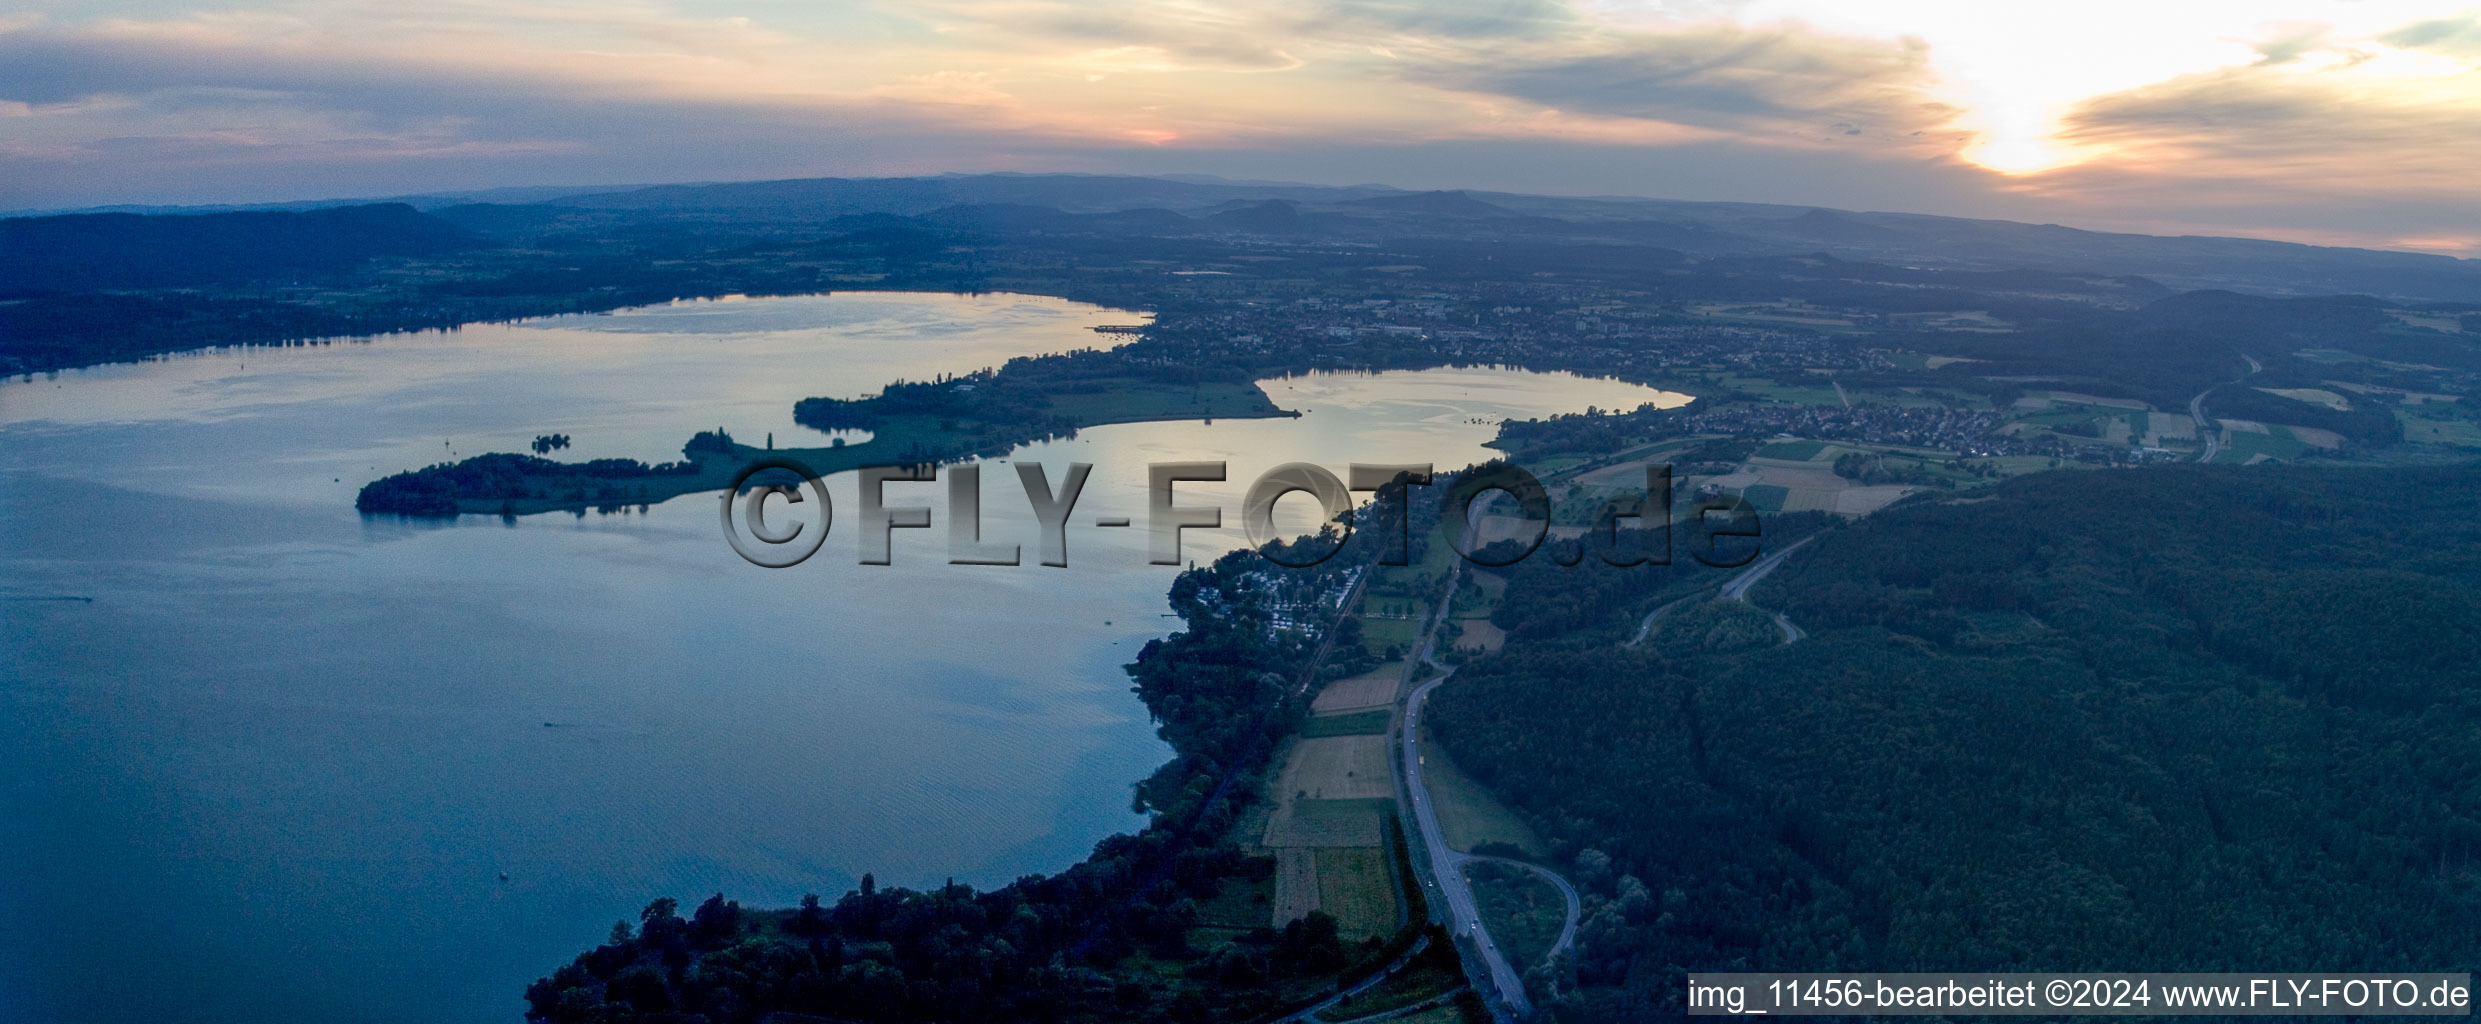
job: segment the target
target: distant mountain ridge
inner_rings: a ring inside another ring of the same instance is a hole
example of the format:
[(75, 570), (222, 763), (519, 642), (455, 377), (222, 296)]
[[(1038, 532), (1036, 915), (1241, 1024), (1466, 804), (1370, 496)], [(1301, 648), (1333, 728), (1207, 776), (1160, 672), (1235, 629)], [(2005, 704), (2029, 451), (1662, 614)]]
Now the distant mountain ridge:
[[(1511, 235), (1598, 235), (1620, 244), (1660, 246), (1692, 256), (1813, 254), (1923, 268), (1988, 271), (2033, 270), (2144, 276), (2180, 290), (2216, 288), (2278, 296), (2360, 293), (2401, 300), (2481, 302), (2481, 260), (2415, 253), (2319, 246), (2249, 238), (2144, 235), (1922, 214), (1843, 211), (1811, 206), (1615, 197), (1576, 198), (1481, 191), (1410, 191), (1375, 185), (1338, 187), (1177, 177), (997, 173), (893, 178), (820, 178), (599, 189), (527, 189), (406, 198), (405, 204), (473, 227), (554, 219), (568, 210), (620, 219), (764, 221), (794, 224), (873, 214), (958, 220), (957, 207), (982, 209), (992, 227), (1005, 227), (987, 213), (1003, 207), (1028, 208), (1013, 221), (1029, 223), (1040, 209), (1075, 215), (1139, 213), (1119, 223), (1134, 234), (1196, 231), (1313, 235), (1340, 229), (1444, 233), (1485, 229)], [(1291, 218), (1264, 204), (1289, 204)]]
[(2145, 276), (2180, 289), (2220, 288), (2277, 295), (2360, 293), (2409, 300), (2481, 301), (2481, 259), (2213, 236), (2155, 236), (1923, 214), (1856, 212), (1809, 206), (1600, 197), (1574, 198), (1470, 190), (1415, 192), (1372, 186), (1339, 187), (1210, 182), (1106, 175), (991, 174), (877, 179), (828, 178), (659, 187), (574, 196), (547, 204), (580, 209), (668, 215), (828, 217), (869, 213), (915, 216), (954, 206), (997, 204), (1050, 207), (1069, 214), (1161, 209), (1204, 220), (1248, 205), (1262, 208), (1231, 220), (1279, 227), (1295, 223), (1261, 204), (1287, 202), (1307, 221), (1325, 213), (1490, 222), (1533, 217), (1695, 255), (1827, 253), (1841, 257), (1934, 268), (1978, 270), (2029, 269)]

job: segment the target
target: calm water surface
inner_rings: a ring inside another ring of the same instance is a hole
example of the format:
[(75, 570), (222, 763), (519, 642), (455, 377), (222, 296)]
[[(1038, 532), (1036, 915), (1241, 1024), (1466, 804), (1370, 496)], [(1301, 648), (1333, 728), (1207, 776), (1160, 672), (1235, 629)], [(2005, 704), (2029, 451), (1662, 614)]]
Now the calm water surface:
[[(839, 520), (824, 551), (802, 567), (770, 573), (738, 560), (719, 537), (711, 495), (620, 514), (414, 523), (354, 514), (352, 495), (375, 476), (569, 433), (576, 445), (558, 457), (671, 460), (691, 432), (716, 426), (786, 447), (825, 443), (790, 420), (792, 402), (1111, 342), (1089, 328), (1143, 315), (1024, 295), (850, 294), (694, 303), (314, 346), (228, 350), (0, 383), (0, 894), (16, 923), (0, 932), (0, 1021), (515, 1021), (523, 989), (659, 894), (692, 902), (718, 890), (758, 907), (844, 892), (867, 870), (885, 884), (999, 883), (1078, 860), (1098, 837), (1137, 826), (1127, 788), (1166, 758), (1119, 666), (1176, 622), (1162, 615), (1169, 570), (1146, 565), (1143, 530), (1091, 529), (1094, 514), (1143, 516), (1147, 461), (1226, 459), (1232, 482), (1182, 487), (1234, 523), (1245, 483), (1276, 462), (1477, 462), (1499, 419), (1686, 399), (1631, 384), (1492, 368), (1267, 380), (1269, 395), (1301, 418), (1112, 426), (1019, 449), (1006, 459), (1097, 466), (1070, 530), (1070, 569), (946, 566), (944, 529), (898, 531), (893, 566), (858, 566), (850, 474), (830, 480)], [(986, 471), (985, 536), (1033, 546), (1031, 519), (1009, 470)], [(1187, 551), (1200, 560), (1243, 542), (1235, 530), (1190, 532)], [(942, 505), (944, 485), (891, 485), (890, 501)]]

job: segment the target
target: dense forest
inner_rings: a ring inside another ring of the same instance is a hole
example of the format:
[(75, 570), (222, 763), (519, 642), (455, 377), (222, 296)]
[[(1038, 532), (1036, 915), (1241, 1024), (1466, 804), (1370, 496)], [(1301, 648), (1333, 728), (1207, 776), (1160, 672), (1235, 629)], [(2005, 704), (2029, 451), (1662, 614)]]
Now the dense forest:
[[(494, 452), (386, 477), (365, 485), (357, 494), (356, 509), (364, 513), (389, 513), (426, 517), (456, 517), (460, 498), (483, 494), (584, 501), (613, 498), (608, 486), (619, 481), (694, 474), (701, 470), (697, 459), (735, 452), (731, 436), (720, 430), (699, 432), (684, 447), (685, 461), (650, 465), (634, 459), (607, 458), (567, 464), (536, 456)], [(537, 440), (538, 449), (548, 451), (554, 448), (548, 437)], [(561, 439), (557, 447), (567, 447), (566, 435), (552, 435)]]
[(230, 212), (183, 216), (153, 216), (119, 213), (0, 219), (0, 298), (113, 289), (184, 287), (309, 276), (324, 277), (351, 270), (374, 258), (437, 255), (488, 244), (474, 233), (398, 202), (301, 211)]
[[(1616, 642), (1628, 617), (1678, 592), (1650, 573), (1630, 595), (1580, 573), (1516, 572), (1501, 613), (1508, 646), (1474, 661), (1433, 700), (1441, 740), (1464, 766), (1529, 813), (1590, 897), (1578, 953), (1560, 971), (1552, 1013), (1565, 1022), (1677, 1016), (1684, 973), (1699, 970), (2475, 970), (2481, 961), (2481, 465), (2404, 470), (2191, 467), (2030, 475), (1965, 500), (1930, 495), (1822, 534), (1755, 589), (1755, 604), (1784, 611), (1812, 635), (1790, 646), (1768, 642), (1746, 609), (1683, 604), (1636, 647)], [(1543, 629), (1533, 608), (1572, 607), (1578, 630)]]
[(528, 989), (528, 1019), (549, 1024), (656, 1021), (744, 1024), (786, 1011), (849, 1021), (1223, 1021), (1251, 1019), (1322, 991), (1322, 980), (1354, 965), (1382, 962), (1403, 948), (1404, 941), (1345, 945), (1332, 918), (1317, 912), (1280, 930), (1258, 929), (1208, 949), (1191, 945), (1201, 906), (1231, 881), (1271, 874), (1273, 859), (1247, 853), (1232, 841), (1234, 817), (1253, 799), (1273, 740), (1293, 730), (1315, 691), (1299, 679), (1314, 652), (1313, 634), (1270, 630), (1268, 594), (1288, 586), (1339, 586), (1343, 557), (1317, 569), (1286, 571), (1244, 550), (1178, 576), (1169, 598), (1187, 628), (1148, 643), (1128, 669), (1137, 693), (1178, 755), (1136, 788), (1135, 806), (1152, 821), (1140, 834), (1109, 836), (1086, 860), (1050, 876), (1030, 876), (989, 892), (954, 883), (927, 890), (877, 887), (870, 878), (837, 900), (806, 899), (797, 911), (748, 912), (717, 894), (684, 919), (670, 898), (649, 904), (638, 923), (618, 922), (609, 940)]

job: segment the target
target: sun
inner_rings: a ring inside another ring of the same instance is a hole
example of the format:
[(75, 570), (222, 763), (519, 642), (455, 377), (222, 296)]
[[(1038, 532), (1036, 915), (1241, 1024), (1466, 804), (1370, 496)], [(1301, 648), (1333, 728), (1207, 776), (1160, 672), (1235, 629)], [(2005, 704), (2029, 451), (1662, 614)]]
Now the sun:
[(1961, 155), (1965, 160), (1989, 170), (2012, 176), (2033, 174), (2054, 169), (2077, 162), (2076, 158), (2044, 137), (1991, 133), (1966, 147)]

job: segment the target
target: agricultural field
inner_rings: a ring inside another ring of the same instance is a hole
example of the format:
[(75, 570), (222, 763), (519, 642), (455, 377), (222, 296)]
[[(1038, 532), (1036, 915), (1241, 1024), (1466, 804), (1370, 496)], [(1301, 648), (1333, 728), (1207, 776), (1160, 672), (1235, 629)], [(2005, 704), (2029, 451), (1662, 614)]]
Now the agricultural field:
[[(1819, 445), (1817, 461), (1801, 462), (1753, 458), (1743, 470), (1711, 481), (1726, 488), (1737, 488), (1742, 496), (1761, 512), (1822, 511), (1854, 516), (1870, 514), (1919, 487), (1901, 484), (1862, 485), (1859, 481), (1835, 474), (1829, 467), (1834, 457), (1865, 450), (1853, 446)], [(1915, 469), (1968, 484), (1981, 482), (1977, 478), (1945, 468), (1944, 457), (1888, 454), (1890, 467)]]
[(2074, 392), (2053, 390), (2046, 393), (2047, 397), (2055, 403), (2090, 406), (2108, 407), (2139, 410), (2145, 410), (2149, 408), (2145, 403), (2133, 399), (2109, 398)]
[(1834, 311), (1795, 301), (1779, 300), (1759, 303), (1719, 303), (1691, 305), (1688, 310), (1696, 315), (1718, 320), (1774, 324), (1787, 324), (1823, 328), (1852, 328), (1852, 321)]
[(2197, 438), (2195, 422), (2191, 417), (2176, 413), (2153, 412), (2149, 414), (2148, 436), (2154, 438), (2157, 445), (2162, 441), (2169, 440), (2195, 442)]
[(1368, 937), (1389, 935), (1398, 928), (1400, 915), (1395, 884), (1387, 850), (1382, 847), (1319, 848), (1311, 851), (1316, 882), (1316, 908), (1336, 917), (1342, 937), (1348, 944)]
[(1313, 911), (1323, 911), (1337, 919), (1341, 936), (1348, 943), (1393, 933), (1400, 923), (1395, 885), (1384, 846), (1372, 847), (1291, 847), (1276, 849), (1277, 867), (1268, 914), (1259, 921), (1275, 928), (1306, 916)]
[(2431, 419), (2414, 415), (2408, 409), (2400, 407), (2395, 410), (2398, 419), (2403, 422), (2405, 438), (2408, 442), (2446, 445), (2463, 448), (2481, 448), (2481, 425), (2466, 419)]
[(1299, 733), (1303, 738), (1319, 738), (1384, 734), (1387, 730), (1392, 712), (1390, 708), (1380, 707), (1315, 714), (1306, 719)]
[(2292, 428), (2251, 423), (2246, 421), (2224, 420), (2223, 445), (2213, 460), (2218, 464), (2250, 464), (2272, 460), (2292, 461), (2311, 450), (2312, 446), (2295, 437)]
[(1541, 478), (1545, 479), (1585, 463), (1587, 459), (1575, 456), (1558, 456), (1527, 463), (1527, 468)]
[(1295, 743), (1275, 785), (1278, 796), (1315, 800), (1346, 800), (1393, 797), (1391, 767), (1384, 735), (1346, 735), (1302, 738)]
[(1831, 446), (1824, 442), (1811, 440), (1768, 443), (1756, 452), (1757, 458), (1799, 462), (1811, 461), (1826, 453)]
[(1404, 673), (1404, 664), (1401, 660), (1387, 662), (1365, 674), (1332, 681), (1326, 684), (1312, 703), (1312, 712), (1330, 712), (1392, 705)]
[(2338, 411), (2345, 411), (2351, 409), (2351, 403), (2342, 396), (2327, 390), (2311, 388), (2260, 388), (2254, 390), (2310, 404), (2319, 405)]
[(1277, 865), (1274, 877), (1274, 895), (1267, 923), (1274, 927), (1305, 917), (1313, 911), (1321, 909), (1316, 849), (1305, 847), (1286, 847), (1275, 850)]
[(1301, 847), (1382, 846), (1384, 842), (1384, 819), (1396, 813), (1393, 799), (1302, 799), (1287, 793), (1268, 819), (1260, 845), (1270, 849)]
[[(1376, 618), (1364, 616), (1362, 620), (1363, 647), (1373, 655), (1385, 658), (1390, 647), (1409, 648), (1420, 632), (1422, 623), (1416, 619)], [(1435, 545), (1444, 548), (1445, 544)]]

